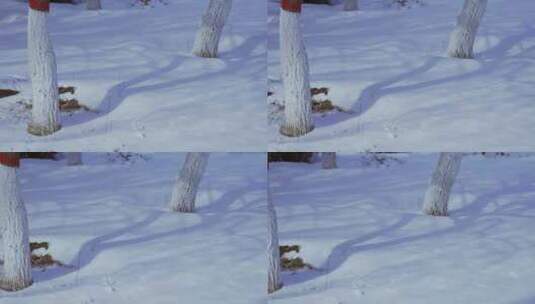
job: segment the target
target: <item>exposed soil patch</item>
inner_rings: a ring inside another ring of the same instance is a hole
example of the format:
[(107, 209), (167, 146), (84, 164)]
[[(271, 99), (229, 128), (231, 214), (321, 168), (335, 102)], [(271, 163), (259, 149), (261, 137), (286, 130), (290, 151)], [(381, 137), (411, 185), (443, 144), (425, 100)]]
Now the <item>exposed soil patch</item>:
[(48, 253), (43, 254), (33, 253), (40, 249), (49, 250), (49, 242), (30, 242), (31, 258), (31, 263), (33, 267), (44, 268), (57, 265), (58, 266), (67, 266), (62, 263), (58, 261), (53, 259), (52, 255)]
[(19, 91), (8, 89), (0, 89), (0, 98), (2, 98), (11, 96), (15, 95), (19, 93)]
[(329, 88), (325, 87), (321, 87), (317, 88), (314, 87), (310, 89), (312, 98), (312, 113), (327, 113), (333, 111), (349, 113), (350, 112), (340, 107), (335, 105), (330, 99), (326, 98), (329, 92)]
[(305, 262), (301, 257), (288, 257), (293, 251), (296, 254), (300, 252), (300, 245), (281, 245), (279, 248), (280, 251), (281, 265), (283, 271), (296, 271), (305, 269), (306, 270), (312, 270), (316, 268), (311, 265)]

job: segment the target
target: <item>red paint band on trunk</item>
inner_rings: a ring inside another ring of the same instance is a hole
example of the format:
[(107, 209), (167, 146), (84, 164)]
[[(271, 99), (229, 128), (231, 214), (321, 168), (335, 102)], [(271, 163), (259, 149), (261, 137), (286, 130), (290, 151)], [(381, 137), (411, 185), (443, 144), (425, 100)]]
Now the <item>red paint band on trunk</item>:
[(30, 8), (35, 10), (48, 12), (49, 10), (50, 5), (49, 4), (49, 0), (29, 0), (29, 6)]
[(301, 11), (301, 0), (281, 0), (281, 8), (286, 11), (297, 13), (300, 13)]
[(20, 158), (19, 153), (11, 152), (13, 153), (0, 153), (0, 164), (5, 166), (14, 167), (19, 167), (20, 165)]

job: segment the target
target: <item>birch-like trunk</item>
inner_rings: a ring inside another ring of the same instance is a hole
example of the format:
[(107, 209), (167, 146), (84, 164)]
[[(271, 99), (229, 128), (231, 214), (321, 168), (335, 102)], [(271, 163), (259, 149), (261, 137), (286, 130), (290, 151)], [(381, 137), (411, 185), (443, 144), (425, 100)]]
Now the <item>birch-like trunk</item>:
[(448, 202), (451, 189), (454, 183), (459, 170), (463, 154), (461, 153), (441, 153), (439, 159), (437, 166), (434, 171), (429, 185), (424, 198), (423, 209), (426, 214), (437, 216), (448, 216)]
[(344, 10), (347, 11), (351, 11), (358, 10), (359, 8), (358, 4), (358, 0), (344, 0)]
[(48, 11), (42, 11), (29, 8), (28, 23), (28, 42), (29, 68), (32, 87), (32, 107), (31, 118), (27, 129), (30, 134), (40, 136), (49, 135), (61, 129), (58, 97), (57, 70), (55, 56), (48, 33), (47, 24), (47, 19)]
[(336, 160), (336, 153), (334, 152), (324, 152), (321, 154), (322, 168), (325, 169), (332, 169), (337, 167)]
[(473, 48), (478, 28), (485, 11), (487, 4), (487, 0), (465, 0), (463, 8), (457, 18), (457, 24), (450, 36), (448, 51), (448, 55), (451, 57), (462, 58), (473, 58)]
[(16, 168), (0, 164), (0, 234), (3, 240), (3, 273), (0, 279), (0, 288), (9, 291), (16, 291), (27, 287), (32, 284), (31, 266), (31, 261), (29, 243), (29, 233), (27, 215), (25, 207), (19, 191), (19, 185)]
[(102, 9), (101, 5), (101, 1), (99, 0), (87, 0), (87, 7), (86, 5), (87, 10), (98, 10)]
[(280, 251), (278, 233), (278, 229), (276, 212), (272, 201), (271, 192), (268, 181), (267, 192), (267, 200), (268, 222), (268, 246), (267, 250), (269, 267), (268, 272), (268, 293), (272, 293), (281, 288), (282, 286), (281, 274), (280, 255)]
[(212, 58), (217, 57), (219, 43), (222, 31), (232, 7), (232, 0), (210, 0), (206, 11), (202, 18), (202, 22), (197, 34), (194, 44), (193, 53), (198, 56)]
[(67, 161), (67, 165), (70, 166), (77, 166), (82, 164), (82, 153), (80, 152), (68, 152), (67, 154), (66, 152)]
[[(313, 130), (312, 110), (310, 88), (308, 59), (302, 35), (300, 24), (300, 16), (301, 0), (281, 0), (282, 7), (280, 13), (280, 46), (282, 81), (284, 92), (285, 109), (284, 109), (285, 117), (280, 129), (281, 134), (292, 137), (301, 136)], [(294, 9), (293, 11), (285, 9), (284, 7)]]
[(172, 197), (169, 205), (172, 211), (189, 213), (194, 211), (196, 194), (209, 157), (209, 153), (187, 153), (185, 160), (172, 193)]

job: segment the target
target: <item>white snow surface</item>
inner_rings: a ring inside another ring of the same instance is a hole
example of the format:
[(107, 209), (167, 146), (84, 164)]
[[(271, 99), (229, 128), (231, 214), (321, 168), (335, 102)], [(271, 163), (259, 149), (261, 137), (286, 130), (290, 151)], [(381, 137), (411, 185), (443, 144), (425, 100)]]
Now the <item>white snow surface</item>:
[(278, 133), (283, 96), (280, 74), (278, 31), (279, 8), (277, 3), (268, 2), (268, 62), (269, 90), (274, 93), (267, 102), (271, 105), (269, 136), (271, 151), (325, 151), (327, 146), (342, 151), (503, 151), (529, 151), (535, 148), (532, 132), (535, 127), (535, 28), (533, 24), (535, 2), (531, 0), (490, 0), (480, 26), (474, 48), (475, 60), (450, 59), (446, 54), (450, 35), (455, 27), (457, 16), (465, 0), (428, 0), (424, 6), (414, 5), (409, 10), (383, 6), (385, 1), (363, 0), (359, 11), (345, 12), (342, 4), (333, 6), (304, 4), (301, 16), (305, 42), (309, 58), (311, 87), (330, 87), (329, 100), (350, 113), (336, 112), (323, 116), (316, 114), (314, 118), (315, 128), (313, 132), (298, 138), (288, 138)]
[(105, 154), (84, 154), (82, 166), (67, 166), (66, 161), (22, 160), (20, 174), (23, 196), (29, 213), (30, 237), (31, 241), (48, 241), (50, 245), (48, 252), (56, 259), (70, 266), (49, 268), (45, 271), (35, 268), (33, 272), (34, 285), (16, 293), (0, 292), (0, 304), (26, 303), (41, 304), (72, 303), (77, 304), (101, 303), (120, 304), (138, 304), (152, 303), (165, 304), (188, 303), (210, 304), (231, 303), (246, 304), (265, 303), (267, 282), (266, 259), (266, 194), (265, 153), (213, 153), (200, 186), (196, 213), (188, 214), (169, 212), (167, 207), (176, 175), (184, 159), (184, 154), (158, 153), (148, 155), (148, 161), (138, 160), (133, 163), (109, 162)]
[(465, 157), (450, 197), (450, 217), (435, 217), (424, 215), (421, 210), (423, 197), (439, 154), (412, 154), (394, 156), (403, 160), (402, 165), (392, 162), (389, 167), (363, 166), (358, 155), (338, 155), (338, 169), (322, 170), (319, 163), (309, 164), (271, 163), (270, 179), (275, 207), (277, 211), (281, 245), (298, 244), (302, 246), (299, 256), (319, 269), (295, 273), (283, 272), (284, 287), (270, 296), (269, 303), (282, 304), (423, 303), (463, 303), (530, 304), (535, 302), (535, 234), (535, 176), (533, 172), (535, 157), (486, 158), (474, 155)]
[(87, 11), (85, 5), (52, 4), (49, 19), (49, 30), (57, 60), (59, 85), (71, 85), (76, 87), (76, 99), (97, 112), (81, 112), (74, 114), (62, 114), (62, 129), (49, 137), (37, 137), (27, 134), (26, 129), (29, 113), (20, 103), (30, 103), (31, 93), (28, 71), (26, 45), (27, 2), (11, 0), (1, 2), (0, 17), (0, 88), (22, 90), (21, 94), (0, 99), (0, 146), (3, 150), (60, 151), (218, 151), (265, 151), (267, 133), (265, 97), (266, 93), (266, 0), (236, 0), (222, 34), (218, 59), (199, 58), (191, 54), (195, 36), (208, 2), (195, 0), (177, 0), (155, 1), (151, 7), (132, 6), (133, 0), (102, 0), (102, 11)]

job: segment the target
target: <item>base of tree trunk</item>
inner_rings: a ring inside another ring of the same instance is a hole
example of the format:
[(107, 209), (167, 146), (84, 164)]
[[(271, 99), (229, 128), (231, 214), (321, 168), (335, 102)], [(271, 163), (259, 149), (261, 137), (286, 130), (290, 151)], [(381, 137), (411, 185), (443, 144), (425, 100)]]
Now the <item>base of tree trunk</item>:
[(27, 128), (27, 132), (33, 135), (38, 136), (45, 136), (50, 135), (60, 130), (62, 126), (58, 124), (51, 127), (47, 126), (38, 125), (30, 123)]
[(194, 209), (189, 207), (183, 206), (179, 206), (177, 207), (173, 207), (170, 209), (174, 212), (187, 213), (194, 213)]
[(0, 289), (5, 291), (9, 291), (12, 292), (21, 290), (26, 288), (32, 285), (34, 281), (26, 282), (21, 282), (9, 280), (5, 278), (0, 278)]
[(207, 51), (195, 51), (192, 53), (196, 56), (206, 58), (217, 58), (217, 55), (211, 52)]
[(434, 209), (431, 209), (427, 210), (427, 209), (423, 211), (428, 215), (435, 216), (442, 216), (446, 217), (449, 215), (447, 214), (449, 213)]
[(280, 284), (277, 286), (269, 286), (268, 289), (268, 293), (270, 293), (270, 294), (282, 288), (283, 286), (282, 282), (281, 284)]
[(313, 125), (309, 127), (306, 129), (301, 129), (293, 127), (294, 126), (288, 127), (283, 125), (282, 127), (281, 125), (279, 132), (283, 135), (290, 137), (298, 137), (306, 134), (310, 132), (314, 129), (314, 126)]

